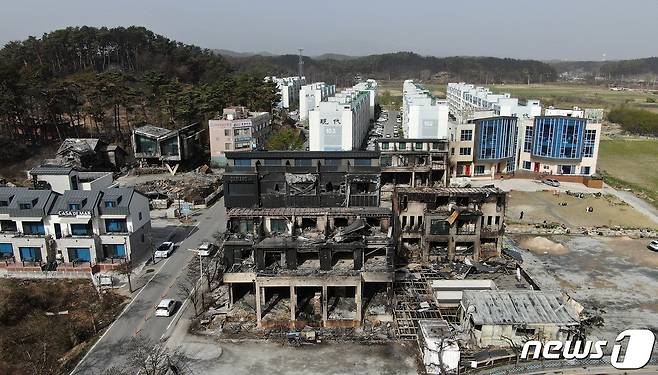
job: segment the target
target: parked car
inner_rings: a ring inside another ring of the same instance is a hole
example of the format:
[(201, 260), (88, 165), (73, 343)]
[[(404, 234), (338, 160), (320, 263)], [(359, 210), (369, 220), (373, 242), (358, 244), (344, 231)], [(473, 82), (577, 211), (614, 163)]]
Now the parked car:
[(654, 251), (658, 252), (658, 240), (652, 240), (647, 246), (647, 248), (653, 251)]
[(547, 185), (555, 187), (559, 187), (560, 185), (559, 181), (558, 181), (554, 179), (546, 179), (542, 180), (542, 182)]
[(163, 242), (156, 250), (154, 254), (155, 259), (156, 258), (166, 258), (170, 256), (173, 253), (174, 249), (174, 244), (173, 242), (167, 241), (168, 242)]
[(200, 256), (210, 256), (212, 253), (214, 249), (214, 245), (211, 243), (206, 241), (199, 246), (198, 251), (198, 252)]
[(163, 299), (158, 305), (156, 309), (155, 316), (166, 317), (170, 317), (173, 313), (175, 309), (176, 305), (176, 301), (172, 299)]

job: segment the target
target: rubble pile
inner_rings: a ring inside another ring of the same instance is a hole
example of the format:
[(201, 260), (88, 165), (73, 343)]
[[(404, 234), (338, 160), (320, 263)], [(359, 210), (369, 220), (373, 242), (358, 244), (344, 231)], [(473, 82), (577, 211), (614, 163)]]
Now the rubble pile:
[(168, 199), (173, 200), (182, 199), (187, 202), (192, 202), (196, 204), (202, 204), (204, 199), (209, 195), (218, 189), (221, 184), (221, 179), (219, 175), (193, 172), (188, 172), (183, 174), (184, 178), (172, 179), (162, 179), (149, 181), (137, 184), (134, 189), (148, 196), (167, 196)]
[(590, 236), (618, 237), (643, 238), (658, 238), (658, 231), (656, 230), (641, 228), (634, 228), (608, 227), (604, 226), (600, 227), (586, 227), (570, 228), (566, 226), (553, 223), (545, 224), (511, 224), (506, 227), (506, 233), (512, 234), (556, 235), (579, 234)]

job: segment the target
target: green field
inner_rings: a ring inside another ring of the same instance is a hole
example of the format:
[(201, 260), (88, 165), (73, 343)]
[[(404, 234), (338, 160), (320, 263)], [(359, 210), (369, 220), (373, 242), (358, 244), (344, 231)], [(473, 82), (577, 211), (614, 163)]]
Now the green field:
[(619, 187), (627, 187), (642, 195), (653, 204), (658, 207), (658, 140), (616, 139), (602, 139), (600, 145), (598, 164), (598, 169), (604, 177), (607, 183)]

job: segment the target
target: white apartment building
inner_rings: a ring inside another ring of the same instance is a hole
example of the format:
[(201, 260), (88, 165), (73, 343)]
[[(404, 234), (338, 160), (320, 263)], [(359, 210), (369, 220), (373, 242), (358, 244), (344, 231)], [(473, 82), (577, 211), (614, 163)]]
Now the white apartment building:
[(330, 97), (334, 96), (336, 92), (336, 86), (327, 84), (323, 82), (314, 83), (302, 86), (299, 93), (299, 112), (300, 120), (308, 120), (309, 111), (318, 107), (320, 102), (325, 101)]
[(306, 84), (305, 77), (292, 76), (290, 77), (283, 77), (269, 76), (264, 78), (266, 82), (270, 81), (276, 83), (281, 99), (279, 103), (279, 108), (284, 108), (289, 109), (297, 103), (299, 94), (301, 87)]
[(447, 99), (450, 112), (455, 118), (458, 123), (466, 122), (476, 116), (475, 112), (491, 110), (497, 116), (512, 116), (521, 119), (525, 118), (531, 119), (535, 116), (541, 115), (541, 105), (539, 100), (529, 100), (524, 104), (519, 104), (518, 98), (514, 98), (508, 93), (494, 94), (487, 88), (465, 83), (448, 83), (447, 90)]
[(0, 187), (0, 255), (3, 261), (0, 265), (10, 271), (75, 271), (96, 272), (114, 268), (124, 261), (131, 259), (133, 255), (147, 252), (152, 249), (150, 216), (148, 199), (132, 188), (110, 188), (98, 190), (69, 190), (61, 194), (48, 190), (34, 190), (16, 187)]
[(309, 151), (344, 151), (359, 150), (367, 134), (372, 119), (370, 106), (371, 100), (371, 90), (360, 90), (353, 87), (345, 90), (324, 101), (320, 102), (318, 106), (309, 112)]
[(403, 126), (405, 137), (412, 138), (422, 138), (447, 139), (449, 130), (448, 117), (449, 108), (446, 100), (439, 100), (426, 89), (410, 80), (406, 80), (403, 85)]
[(377, 80), (371, 79), (366, 80), (366, 81), (356, 84), (353, 88), (360, 91), (368, 91), (370, 96), (369, 95), (370, 101), (370, 119), (374, 121), (375, 119), (375, 107), (378, 102), (378, 85)]

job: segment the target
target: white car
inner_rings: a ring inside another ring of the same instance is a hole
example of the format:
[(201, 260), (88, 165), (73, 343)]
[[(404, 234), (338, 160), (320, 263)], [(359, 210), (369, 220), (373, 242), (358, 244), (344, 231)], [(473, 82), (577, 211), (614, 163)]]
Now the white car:
[(658, 240), (652, 240), (647, 246), (647, 248), (653, 251), (654, 251), (658, 252)]
[(206, 241), (199, 246), (198, 251), (198, 252), (200, 256), (210, 256), (212, 252), (214, 249), (214, 245), (211, 243)]
[(155, 316), (166, 317), (170, 317), (173, 313), (175, 309), (176, 305), (176, 301), (172, 299), (163, 299), (158, 305), (156, 309)]
[(155, 254), (154, 253), (155, 258), (165, 258), (169, 257), (174, 250), (174, 243), (169, 241), (165, 241), (156, 249)]

